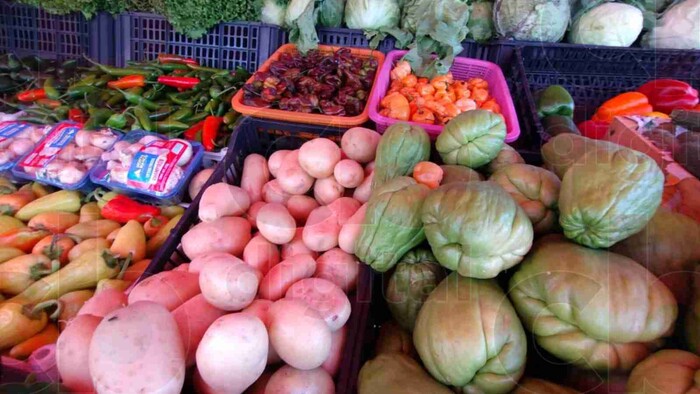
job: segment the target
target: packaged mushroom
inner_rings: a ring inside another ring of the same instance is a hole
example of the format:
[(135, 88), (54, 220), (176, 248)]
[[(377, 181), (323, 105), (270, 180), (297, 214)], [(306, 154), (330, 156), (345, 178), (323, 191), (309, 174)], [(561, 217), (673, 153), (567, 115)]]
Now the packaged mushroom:
[(0, 123), (0, 173), (10, 172), (9, 171), (23, 155), (27, 154), (44, 136), (51, 126), (43, 126), (33, 125), (29, 123), (10, 121), (4, 121)]
[(119, 137), (118, 133), (109, 129), (91, 131), (82, 129), (80, 124), (73, 122), (62, 122), (53, 127), (40, 142), (19, 161), (12, 171), (13, 175), (19, 178), (40, 181), (64, 189), (89, 191), (93, 188), (89, 178), (89, 172), (105, 151), (112, 147)]
[(178, 139), (169, 139), (161, 135), (140, 131), (136, 131), (127, 134), (108, 151), (101, 155), (101, 159), (91, 174), (91, 179), (95, 183), (121, 193), (133, 196), (149, 202), (177, 204), (181, 201), (188, 181), (198, 170), (201, 165), (204, 150), (200, 143)]

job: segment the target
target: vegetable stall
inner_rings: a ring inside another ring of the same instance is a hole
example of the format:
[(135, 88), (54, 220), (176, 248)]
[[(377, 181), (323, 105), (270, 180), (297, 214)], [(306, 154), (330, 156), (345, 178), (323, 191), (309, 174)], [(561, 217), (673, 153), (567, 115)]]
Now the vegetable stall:
[(696, 272), (700, 257), (700, 41), (700, 5), (697, 1), (269, 0), (231, 2), (124, 0), (98, 2), (0, 1), (0, 392), (287, 393), (584, 393), (679, 393), (698, 388), (692, 377), (700, 368), (697, 307), (700, 294)]

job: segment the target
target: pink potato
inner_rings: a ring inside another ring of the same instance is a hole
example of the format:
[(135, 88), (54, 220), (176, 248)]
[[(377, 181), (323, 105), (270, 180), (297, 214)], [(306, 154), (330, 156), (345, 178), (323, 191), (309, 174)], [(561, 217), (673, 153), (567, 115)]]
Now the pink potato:
[(197, 368), (203, 381), (216, 393), (241, 393), (255, 382), (263, 373), (267, 363), (268, 346), (269, 340), (265, 324), (258, 318), (250, 314), (234, 313), (220, 317), (208, 328), (197, 349), (196, 356)]
[(309, 255), (315, 259), (318, 257), (318, 253), (309, 249), (305, 244), (303, 240), (303, 228), (297, 228), (295, 235), (292, 241), (286, 244), (282, 245), (281, 258), (283, 260), (287, 259), (296, 255), (305, 254)]
[(264, 275), (274, 266), (280, 262), (280, 253), (277, 247), (278, 246), (268, 241), (263, 235), (259, 234), (254, 236), (246, 246), (243, 253), (243, 258), (244, 262)]
[(239, 217), (224, 217), (211, 222), (202, 222), (196, 225), (187, 232), (182, 238), (182, 245), (184, 253), (192, 260), (198, 256), (208, 253), (217, 252), (229, 253), (236, 256), (240, 256), (251, 237), (251, 228), (250, 223), (246, 219)]
[(189, 265), (188, 273), (194, 273), (199, 274), (204, 266), (211, 261), (221, 260), (233, 263), (237, 262), (238, 258), (230, 254), (221, 252), (214, 252), (201, 255), (192, 260)]
[[(263, 299), (256, 299), (247, 307), (240, 312), (245, 313), (251, 314), (257, 317), (267, 326), (269, 326), (269, 309), (273, 303), (272, 301)], [(274, 349), (271, 344), (269, 344), (268, 351), (268, 356), (267, 365), (273, 365), (279, 363), (281, 360), (279, 356)]]
[(274, 301), (282, 298), (289, 288), (291, 286), (298, 281), (313, 276), (316, 269), (316, 263), (310, 255), (296, 255), (279, 263), (273, 267), (262, 280), (259, 287), (259, 294), (260, 298)]
[(366, 165), (364, 169), (365, 177), (369, 176), (370, 174), (374, 172), (375, 166), (375, 161), (372, 161)]
[(308, 370), (320, 367), (330, 354), (332, 339), (331, 331), (321, 316), (312, 308), (300, 300), (283, 299), (275, 302), (270, 308), (269, 313), (270, 322), (268, 330), (271, 343), (283, 361), (293, 367), (304, 370)]
[(178, 271), (189, 272), (189, 269), (190, 263), (183, 263), (173, 268), (174, 271)]
[(277, 179), (282, 190), (287, 193), (294, 195), (299, 195), (304, 194), (310, 190), (314, 183), (314, 179), (301, 167), (298, 161), (299, 151), (295, 150), (286, 155), (278, 171)]
[(128, 298), (129, 305), (139, 301), (150, 301), (162, 305), (170, 311), (174, 310), (188, 300), (200, 293), (199, 279), (197, 274), (180, 271), (165, 271), (149, 277), (137, 284), (130, 292)]
[(364, 204), (364, 203), (368, 202), (371, 195), (372, 189), (372, 181), (374, 176), (373, 172), (367, 175), (361, 185), (357, 188), (355, 190), (353, 194), (353, 198), (360, 202)]
[(317, 202), (314, 198), (304, 195), (294, 195), (287, 201), (286, 206), (289, 212), (296, 221), (297, 224), (301, 226), (305, 223), (311, 211), (319, 206)]
[(183, 387), (185, 376), (185, 353), (176, 322), (170, 312), (164, 306), (148, 301), (140, 301), (106, 315), (94, 332), (89, 348), (89, 370), (97, 393), (122, 393), (126, 390), (137, 393), (179, 394)]
[(366, 163), (374, 160), (376, 153), (376, 149), (380, 139), (381, 135), (375, 131), (364, 127), (355, 127), (346, 131), (341, 138), (341, 146), (344, 153), (351, 159), (361, 163)]
[(343, 352), (347, 337), (347, 326), (343, 326), (342, 328), (332, 333), (332, 341), (330, 354), (327, 360), (320, 366), (334, 378), (339, 371), (343, 356)]
[(241, 181), (241, 188), (247, 192), (251, 202), (257, 202), (262, 200), (262, 187), (268, 182), (270, 178), (267, 161), (262, 155), (256, 154), (250, 154), (245, 158)]
[(322, 368), (318, 368), (310, 370), (299, 370), (288, 365), (282, 367), (273, 374), (266, 385), (264, 394), (335, 394), (335, 386), (332, 377)]
[(367, 208), (367, 204), (364, 204), (356, 211), (342, 227), (338, 239), (339, 247), (344, 251), (350, 254), (354, 254), (355, 250), (355, 244), (361, 233)]
[(350, 197), (342, 197), (329, 204), (328, 206), (336, 217), (338, 222), (339, 226), (343, 227), (362, 205), (360, 202)]
[(204, 334), (210, 325), (217, 319), (225, 314), (226, 312), (208, 303), (202, 294), (198, 294), (175, 309), (172, 313), (178, 328), (186, 356), (186, 367), (194, 366), (195, 360), (196, 350)]
[(359, 163), (353, 160), (348, 159), (339, 161), (334, 168), (334, 178), (340, 185), (346, 188), (355, 188), (359, 186), (364, 179), (364, 169)]
[(259, 201), (252, 204), (251, 205), (246, 215), (247, 218), (251, 225), (252, 229), (257, 229), (257, 223), (256, 225), (257, 215), (262, 207), (266, 205), (267, 203), (263, 201)]
[(259, 283), (262, 276), (259, 271), (236, 258), (236, 262), (220, 261), (222, 260), (209, 262), (203, 266), (199, 276), (199, 285), (205, 298), (209, 303), (218, 308), (227, 311), (238, 311), (248, 306), (254, 300), (257, 293)]
[(277, 203), (284, 204), (288, 201), (291, 196), (290, 194), (285, 192), (281, 187), (278, 179), (274, 179), (264, 184), (262, 192), (263, 200), (268, 203)]
[(351, 305), (348, 298), (341, 288), (332, 282), (319, 278), (307, 278), (299, 281), (292, 285), (286, 293), (285, 298), (290, 299), (294, 299), (302, 301), (318, 312), (328, 325), (331, 331), (335, 331), (343, 327), (349, 318), (351, 311)]
[(292, 240), (296, 231), (296, 222), (292, 216), (282, 204), (274, 203), (270, 203), (259, 209), (256, 219), (256, 225), (261, 234), (269, 241), (275, 244), (284, 244)]
[(248, 193), (242, 188), (228, 184), (224, 182), (220, 182), (212, 185), (207, 188), (202, 195), (199, 206), (199, 219), (205, 222), (210, 222), (226, 216), (241, 216), (249, 209), (251, 201)]
[(310, 249), (314, 251), (321, 252), (326, 251), (338, 246), (338, 235), (340, 231), (340, 227), (336, 216), (328, 206), (321, 206), (311, 212), (302, 233), (304, 244)]
[(101, 317), (90, 315), (82, 315), (76, 317), (69, 322), (66, 327), (61, 333), (56, 343), (56, 365), (63, 384), (72, 392), (94, 392), (94, 387), (91, 378), (89, 369), (87, 367), (89, 360), (89, 347), (95, 330), (101, 321)]
[(359, 274), (360, 264), (353, 254), (349, 254), (338, 248), (335, 248), (328, 251), (319, 257), (317, 261), (317, 269), (313, 277), (327, 280), (335, 284), (348, 294), (354, 290), (357, 284)]
[(335, 165), (341, 160), (341, 151), (334, 141), (324, 138), (318, 138), (307, 141), (303, 144), (299, 150), (298, 161), (300, 166), (311, 176), (318, 179), (324, 178), (332, 176)]
[(204, 185), (213, 173), (215, 168), (208, 168), (200, 171), (192, 178), (188, 187), (188, 194), (191, 200), (194, 200), (201, 190)]
[(278, 177), (278, 172), (285, 158), (291, 151), (289, 150), (278, 150), (270, 155), (268, 162), (268, 168), (271, 175), (276, 178)]
[(128, 303), (128, 297), (123, 291), (109, 288), (98, 292), (91, 298), (84, 303), (77, 315), (91, 315), (101, 317), (103, 317), (115, 310), (125, 307)]
[(327, 205), (331, 203), (344, 195), (345, 191), (344, 187), (338, 183), (334, 177), (332, 176), (326, 178), (318, 179), (314, 186), (314, 197), (320, 205)]

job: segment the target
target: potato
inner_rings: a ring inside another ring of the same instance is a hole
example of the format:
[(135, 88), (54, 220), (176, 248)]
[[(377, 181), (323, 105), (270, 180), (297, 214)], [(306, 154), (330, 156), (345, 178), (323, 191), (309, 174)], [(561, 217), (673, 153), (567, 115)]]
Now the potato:
[(214, 252), (201, 255), (192, 260), (189, 264), (188, 271), (190, 273), (199, 274), (204, 266), (210, 261), (221, 260), (232, 263), (239, 261), (236, 257), (230, 254), (221, 252)]
[(324, 369), (319, 368), (308, 370), (302, 370), (286, 365), (275, 372), (267, 383), (265, 390), (265, 394), (335, 394), (335, 387), (332, 377)]
[(343, 357), (343, 352), (347, 337), (347, 326), (343, 326), (342, 328), (332, 333), (332, 338), (331, 351), (329, 356), (320, 367), (333, 377), (337, 376)]
[(256, 222), (257, 218), (257, 214), (258, 214), (260, 209), (267, 204), (267, 203), (263, 201), (259, 201), (252, 204), (251, 205), (247, 213), (246, 212), (246, 217), (251, 225), (252, 229), (257, 229), (257, 225)]
[(318, 257), (318, 253), (309, 249), (304, 243), (303, 238), (303, 228), (297, 228), (295, 235), (292, 241), (286, 244), (282, 245), (281, 258), (283, 260), (287, 259), (296, 255), (305, 254), (309, 255), (315, 259)]
[(351, 159), (361, 163), (367, 163), (374, 160), (376, 153), (376, 148), (382, 135), (373, 130), (361, 127), (354, 127), (346, 131), (341, 138), (341, 147), (344, 153)]
[(209, 262), (203, 266), (199, 276), (199, 285), (204, 296), (209, 303), (218, 308), (227, 311), (238, 311), (248, 306), (256, 296), (261, 277), (261, 273), (237, 258), (235, 263), (219, 260)]
[(338, 238), (338, 243), (340, 248), (347, 253), (354, 254), (355, 250), (355, 244), (361, 233), (367, 208), (367, 204), (365, 202), (342, 226)]
[(202, 379), (201, 375), (197, 369), (194, 370), (192, 381), (193, 379), (193, 383), (195, 394), (216, 394), (216, 391), (210, 386)]
[(338, 245), (338, 236), (340, 231), (340, 227), (336, 216), (328, 206), (322, 206), (312, 211), (303, 230), (302, 234), (304, 243), (309, 249), (319, 252), (330, 250)]
[(282, 190), (287, 193), (294, 195), (300, 195), (309, 191), (314, 183), (313, 177), (306, 173), (299, 164), (298, 159), (299, 151), (295, 150), (286, 155), (278, 171), (277, 179)]
[(270, 307), (269, 314), (270, 321), (269, 328), (269, 334), (271, 343), (282, 359), (291, 366), (299, 369), (308, 370), (320, 367), (330, 354), (332, 338), (331, 332), (328, 326), (319, 314), (312, 308), (301, 301), (295, 300), (283, 299), (276, 302)]
[(258, 379), (262, 374), (267, 363), (268, 344), (269, 340), (266, 328), (263, 322), (256, 317), (249, 314), (239, 313), (233, 313), (221, 317), (214, 322), (205, 333), (196, 352), (196, 364), (202, 379), (216, 393), (241, 393)]
[(225, 314), (226, 312), (208, 303), (202, 294), (198, 294), (185, 302), (172, 312), (173, 317), (177, 325), (183, 345), (186, 357), (186, 366), (189, 367), (195, 364), (196, 350), (204, 334), (210, 325), (217, 319)]
[(360, 264), (353, 254), (349, 254), (338, 248), (334, 248), (326, 252), (317, 259), (317, 268), (314, 277), (327, 280), (335, 284), (347, 293), (355, 289), (359, 274)]
[(256, 219), (256, 225), (261, 234), (269, 241), (275, 244), (283, 244), (291, 241), (294, 237), (296, 230), (296, 222), (292, 216), (282, 204), (274, 203), (270, 203), (261, 208), (258, 213)]
[(359, 186), (364, 179), (364, 169), (357, 161), (346, 159), (337, 163), (334, 169), (334, 178), (340, 185), (346, 188), (355, 188)]
[(277, 203), (284, 204), (288, 201), (291, 196), (290, 194), (285, 192), (281, 187), (278, 178), (270, 181), (263, 186), (262, 195), (264, 201), (268, 203)]
[(191, 200), (194, 200), (201, 190), (201, 189), (213, 173), (215, 168), (208, 168), (200, 171), (194, 176), (190, 182), (188, 189), (188, 194)]
[(210, 222), (226, 216), (240, 216), (246, 212), (250, 206), (251, 201), (247, 192), (242, 188), (222, 182), (209, 186), (204, 192), (200, 201), (198, 214), (200, 219), (205, 222)]
[(56, 366), (61, 378), (62, 384), (72, 392), (94, 392), (94, 388), (88, 367), (90, 343), (95, 330), (103, 318), (91, 315), (82, 315), (74, 318), (69, 323), (62, 331), (56, 343)]
[(322, 205), (327, 205), (331, 203), (344, 195), (345, 191), (345, 188), (337, 182), (335, 178), (333, 176), (325, 178), (318, 179), (314, 186), (314, 198)]
[[(240, 313), (246, 313), (251, 314), (257, 317), (267, 326), (269, 326), (269, 309), (273, 303), (272, 301), (263, 299), (256, 299), (247, 307)], [(270, 343), (268, 349), (268, 353), (267, 364), (271, 365), (279, 363), (281, 359)]]
[(280, 253), (277, 247), (278, 246), (268, 241), (263, 235), (259, 234), (252, 238), (250, 242), (246, 246), (243, 253), (243, 258), (244, 262), (264, 275), (274, 266), (280, 262)]
[(360, 208), (362, 204), (358, 201), (350, 197), (342, 197), (327, 205), (336, 217), (339, 226), (344, 226), (348, 221), (356, 212)]
[(319, 278), (307, 278), (299, 281), (292, 285), (286, 292), (285, 298), (300, 300), (318, 312), (328, 325), (331, 331), (335, 331), (343, 327), (349, 318), (351, 311), (351, 305), (349, 299), (340, 287), (327, 280)]
[(241, 188), (247, 192), (251, 202), (257, 202), (262, 200), (262, 189), (265, 183), (269, 181), (270, 177), (270, 173), (268, 169), (267, 160), (262, 155), (256, 154), (250, 154), (245, 158), (241, 180)]
[(316, 263), (312, 257), (308, 255), (296, 255), (279, 263), (273, 267), (261, 281), (259, 289), (259, 297), (263, 299), (273, 300), (274, 301), (282, 298), (290, 286), (300, 280), (313, 276), (316, 268)]
[(128, 298), (129, 305), (139, 301), (150, 301), (162, 305), (170, 311), (174, 310), (186, 301), (200, 293), (199, 279), (197, 274), (180, 271), (165, 271), (149, 277), (137, 284), (130, 292)]
[(278, 177), (278, 172), (285, 158), (291, 151), (289, 150), (278, 150), (270, 155), (268, 162), (268, 168), (271, 175), (276, 178)]
[(114, 289), (106, 289), (96, 293), (92, 298), (91, 298), (84, 303), (77, 315), (90, 315), (102, 317), (118, 309), (125, 307), (128, 303), (128, 296), (122, 291)]
[(318, 179), (324, 178), (332, 176), (335, 165), (341, 160), (341, 151), (334, 141), (324, 138), (318, 138), (307, 141), (303, 144), (299, 150), (298, 159), (299, 165), (311, 176)]
[(287, 201), (286, 206), (289, 212), (296, 221), (297, 224), (301, 226), (305, 223), (311, 211), (319, 206), (317, 202), (314, 198), (304, 195), (294, 195)]
[(364, 203), (368, 202), (371, 195), (372, 189), (372, 181), (374, 176), (373, 172), (367, 175), (360, 186), (356, 188), (353, 194), (353, 198), (360, 202), (364, 204)]
[(89, 349), (89, 368), (96, 391), (100, 393), (122, 393), (126, 390), (135, 393), (144, 393), (179, 394), (183, 387), (185, 375), (185, 354), (176, 322), (168, 310), (161, 305), (148, 301), (139, 301), (107, 315), (96, 328)]
[(240, 256), (251, 237), (251, 227), (249, 223), (246, 219), (238, 217), (224, 217), (211, 222), (203, 222), (196, 225), (187, 232), (182, 238), (182, 246), (184, 252), (191, 260), (203, 254), (215, 252), (223, 252), (232, 254), (236, 256)]

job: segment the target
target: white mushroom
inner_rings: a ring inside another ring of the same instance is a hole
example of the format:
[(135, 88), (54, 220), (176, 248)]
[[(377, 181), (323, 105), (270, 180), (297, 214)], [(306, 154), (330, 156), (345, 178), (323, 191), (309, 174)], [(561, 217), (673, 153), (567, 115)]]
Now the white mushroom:
[(44, 127), (33, 127), (33, 129), (30, 134), (30, 138), (34, 143), (38, 143), (46, 134), (50, 129), (49, 125)]
[(54, 179), (59, 177), (59, 173), (67, 166), (68, 162), (60, 159), (55, 159), (49, 163), (38, 172), (39, 175), (43, 177)]
[(109, 130), (100, 130), (92, 133), (90, 141), (92, 145), (103, 150), (109, 149), (113, 145), (117, 139), (117, 136)]
[(110, 170), (110, 178), (112, 182), (115, 182), (125, 184), (127, 183), (129, 168), (130, 167), (118, 166), (120, 165), (116, 166)]
[(9, 149), (17, 156), (23, 155), (29, 152), (34, 147), (34, 143), (30, 139), (26, 139), (22, 138), (23, 139), (15, 139), (10, 146)]
[(178, 161), (177, 165), (180, 166), (185, 166), (191, 159), (193, 155), (193, 150), (192, 146), (188, 141), (180, 139), (175, 139), (171, 141), (176, 141), (181, 142), (185, 144), (185, 151), (182, 155)]
[(65, 161), (71, 161), (75, 159), (76, 151), (78, 149), (76, 145), (72, 143), (69, 144), (65, 146), (64, 146), (62, 150), (58, 153), (58, 158)]
[(79, 130), (76, 134), (74, 140), (76, 145), (80, 147), (84, 147), (90, 145), (92, 132), (87, 130)]
[(14, 159), (14, 157), (10, 151), (6, 150), (2, 150), (1, 152), (0, 150), (0, 165), (3, 165), (8, 163)]
[(183, 170), (179, 166), (175, 166), (167, 179), (165, 187), (163, 191), (163, 195), (164, 194), (168, 193), (174, 189), (175, 189), (184, 174)]
[(84, 147), (80, 147), (75, 150), (75, 159), (78, 160), (83, 161), (91, 159), (97, 159), (101, 156), (104, 151), (103, 149), (93, 146), (88, 146)]
[(0, 140), (0, 149), (5, 149), (10, 146), (10, 145), (14, 140), (15, 139), (8, 138), (6, 139)]
[(58, 177), (60, 182), (64, 184), (74, 184), (80, 182), (84, 177), (86, 173), (86, 169), (82, 164), (75, 162), (70, 163), (61, 170)]
[(115, 143), (112, 148), (112, 151), (119, 153), (131, 146), (131, 143), (130, 143), (126, 141), (119, 141)]
[(97, 158), (92, 158), (84, 161), (83, 163), (87, 171), (91, 169), (97, 164), (98, 160)]
[(152, 142), (161, 140), (161, 138), (151, 135), (146, 135), (143, 137), (138, 141), (140, 144), (147, 145)]

